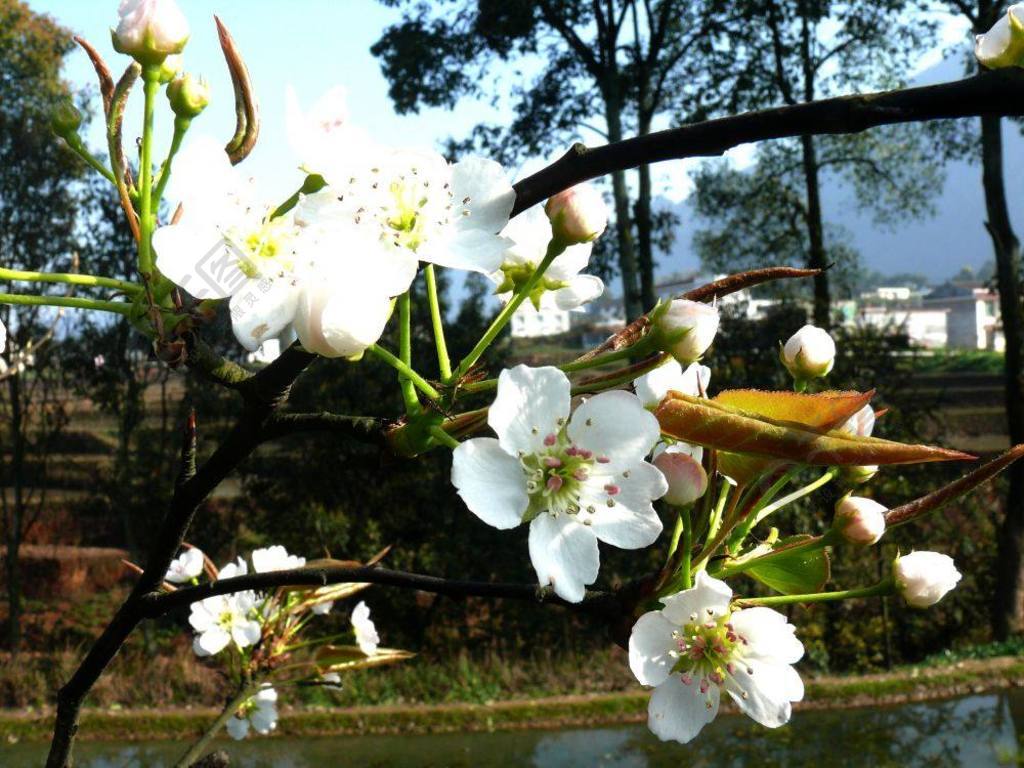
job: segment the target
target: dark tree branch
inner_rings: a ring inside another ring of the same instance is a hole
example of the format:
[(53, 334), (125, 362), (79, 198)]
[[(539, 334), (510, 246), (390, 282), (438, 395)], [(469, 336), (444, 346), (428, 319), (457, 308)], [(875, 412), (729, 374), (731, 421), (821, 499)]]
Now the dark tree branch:
[(327, 412), (299, 413), (276, 414), (269, 419), (263, 428), (263, 440), (270, 440), (297, 433), (318, 432), (326, 432), (381, 446), (385, 444), (383, 436), (386, 425), (383, 420), (374, 417), (341, 415)]
[(146, 617), (155, 618), (173, 610), (213, 596), (249, 590), (266, 590), (282, 587), (304, 586), (317, 587), (343, 583), (368, 583), (416, 590), (452, 597), (475, 597), (522, 600), (545, 604), (552, 604), (585, 611), (605, 611), (615, 600), (615, 592), (588, 591), (582, 603), (568, 603), (557, 596), (550, 587), (541, 587), (536, 584), (498, 583), (447, 579), (434, 576), (387, 569), (374, 566), (356, 566), (326, 564), (293, 569), (251, 574), (147, 596), (145, 607)]
[(988, 72), (954, 82), (908, 89), (841, 97), (759, 111), (697, 123), (654, 133), (591, 149), (578, 143), (556, 162), (516, 184), (517, 199), (513, 211), (514, 215), (575, 184), (620, 170), (660, 161), (719, 155), (740, 144), (803, 135), (850, 134), (885, 125), (990, 115), (1013, 116), (1024, 114), (1024, 72), (1011, 68)]

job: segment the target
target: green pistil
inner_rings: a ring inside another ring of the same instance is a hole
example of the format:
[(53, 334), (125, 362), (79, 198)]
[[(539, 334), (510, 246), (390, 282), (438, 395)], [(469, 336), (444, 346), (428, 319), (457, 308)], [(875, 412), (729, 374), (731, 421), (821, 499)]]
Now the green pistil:
[[(529, 495), (529, 505), (523, 521), (529, 522), (543, 512), (576, 514), (580, 512), (580, 496), (583, 483), (590, 478), (595, 463), (607, 462), (607, 458), (595, 456), (592, 452), (578, 447), (569, 442), (564, 430), (557, 435), (551, 433), (544, 438), (546, 448), (543, 452), (521, 455), (520, 459), (527, 481), (527, 491)], [(608, 497), (607, 503), (612, 506), (615, 502), (612, 496), (618, 493), (618, 487), (609, 485), (606, 490)], [(587, 512), (594, 513), (594, 509), (588, 507)], [(588, 524), (588, 519), (582, 519), (584, 524)]]

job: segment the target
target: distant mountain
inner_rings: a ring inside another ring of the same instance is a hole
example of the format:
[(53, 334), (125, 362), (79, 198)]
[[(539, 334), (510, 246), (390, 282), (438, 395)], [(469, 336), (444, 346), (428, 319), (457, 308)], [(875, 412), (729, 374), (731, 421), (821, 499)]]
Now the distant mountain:
[[(921, 273), (939, 282), (967, 266), (976, 270), (992, 257), (992, 247), (984, 226), (985, 217), (980, 164), (976, 162), (955, 162), (947, 164), (945, 186), (934, 200), (936, 212), (935, 217), (902, 223), (895, 231), (878, 227), (872, 222), (870, 214), (862, 214), (856, 209), (853, 193), (840, 180), (828, 179), (823, 189), (822, 199), (826, 222), (841, 226), (852, 234), (853, 243), (867, 268), (886, 273)], [(1024, 140), (1018, 125), (1004, 121), (1003, 127), (1005, 176), (1012, 217), (1019, 234), (1023, 234), (1024, 216), (1019, 210), (1024, 197), (1024, 175), (1018, 171), (1024, 166)], [(667, 274), (694, 269), (699, 265), (692, 244), (692, 234), (696, 224), (688, 200), (675, 206), (682, 219), (682, 233), (672, 252), (659, 259), (659, 273)], [(958, 79), (962, 74), (962, 68), (956, 60), (947, 60), (922, 73), (914, 83), (922, 85)]]

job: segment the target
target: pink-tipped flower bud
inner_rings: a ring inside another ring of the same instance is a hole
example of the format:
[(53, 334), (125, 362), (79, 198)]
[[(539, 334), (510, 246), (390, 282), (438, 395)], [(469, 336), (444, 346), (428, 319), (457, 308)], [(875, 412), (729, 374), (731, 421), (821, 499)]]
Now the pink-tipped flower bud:
[(717, 308), (708, 304), (682, 299), (675, 299), (668, 304), (657, 309), (654, 314), (654, 325), (661, 338), (661, 348), (672, 355), (680, 363), (688, 365), (699, 359), (710, 346), (718, 331), (720, 319)]
[(579, 184), (550, 197), (545, 205), (545, 211), (551, 223), (553, 236), (567, 246), (591, 242), (597, 239), (607, 227), (608, 215), (607, 208), (600, 192), (590, 184)]
[(1018, 66), (1024, 63), (1024, 4), (1016, 4), (1009, 7), (1004, 15), (985, 33), (977, 36), (975, 40), (975, 54), (980, 64), (990, 69)]
[(677, 506), (688, 506), (704, 495), (708, 485), (707, 475), (701, 463), (688, 454), (684, 453), (665, 451), (656, 457), (652, 463), (663, 473), (668, 485), (668, 491), (663, 498), (668, 503)]
[(111, 31), (114, 50), (133, 57), (142, 64), (160, 64), (167, 56), (180, 53), (187, 43), (190, 32), (186, 18), (174, 0), (122, 0), (118, 10), (119, 20), (117, 28)]
[(961, 580), (961, 574), (956, 568), (953, 559), (944, 554), (927, 551), (919, 551), (897, 558), (894, 567), (894, 576), (897, 589), (909, 605), (920, 608), (930, 607), (941, 600)]
[(825, 330), (811, 325), (805, 325), (786, 342), (780, 356), (783, 363), (796, 381), (807, 381), (825, 376), (833, 369), (836, 353), (835, 342)]
[(886, 526), (885, 519), (886, 507), (871, 499), (846, 495), (836, 506), (833, 527), (848, 543), (867, 546), (877, 543), (884, 534)]

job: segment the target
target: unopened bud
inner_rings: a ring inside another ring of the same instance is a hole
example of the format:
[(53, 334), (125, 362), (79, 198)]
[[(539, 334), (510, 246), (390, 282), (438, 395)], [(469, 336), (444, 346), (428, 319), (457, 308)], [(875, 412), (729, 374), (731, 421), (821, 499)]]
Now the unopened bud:
[(797, 382), (804, 382), (825, 376), (833, 369), (836, 353), (835, 342), (825, 330), (811, 325), (806, 325), (790, 337), (783, 348), (780, 357), (783, 363)]
[(144, 65), (160, 64), (167, 56), (179, 53), (184, 49), (189, 37), (189, 28), (186, 18), (174, 0), (122, 0), (118, 11), (120, 19), (117, 28), (112, 31), (113, 47), (119, 52), (131, 56)]
[(184, 65), (184, 57), (180, 54), (168, 55), (161, 63), (158, 72), (158, 82), (165, 85), (171, 82), (181, 71)]
[(667, 450), (656, 457), (652, 462), (663, 474), (668, 485), (668, 491), (663, 498), (667, 503), (677, 506), (688, 506), (704, 495), (707, 489), (708, 481), (707, 475), (701, 463), (687, 453), (671, 452)]
[(209, 103), (210, 91), (208, 84), (202, 79), (197, 79), (188, 73), (172, 81), (167, 88), (167, 96), (172, 110), (178, 118), (191, 119), (199, 115)]
[(660, 336), (660, 346), (682, 364), (689, 364), (698, 360), (710, 346), (718, 331), (720, 319), (717, 308), (708, 304), (682, 299), (675, 299), (668, 304), (656, 309), (653, 315), (655, 330)]
[(51, 113), (50, 122), (51, 128), (57, 136), (64, 137), (77, 133), (82, 123), (82, 115), (69, 97), (60, 101)]
[(921, 608), (925, 608), (935, 604), (957, 585), (961, 578), (961, 574), (956, 568), (953, 559), (944, 554), (927, 551), (919, 551), (897, 558), (894, 567), (894, 576), (897, 589), (910, 606)]
[(985, 33), (975, 38), (975, 54), (980, 64), (990, 69), (1024, 65), (1024, 4), (1017, 4), (1009, 7), (1006, 13)]
[(844, 466), (840, 468), (839, 478), (841, 482), (847, 486), (852, 486), (861, 485), (871, 480), (877, 473), (879, 469), (879, 465), (862, 465), (858, 466)]
[(885, 519), (886, 507), (871, 499), (846, 495), (836, 506), (833, 527), (848, 543), (867, 546), (877, 543), (884, 534), (886, 526)]
[(545, 205), (545, 211), (551, 223), (554, 237), (567, 245), (586, 243), (597, 239), (606, 230), (608, 217), (607, 208), (600, 192), (590, 184), (579, 184), (550, 197)]

